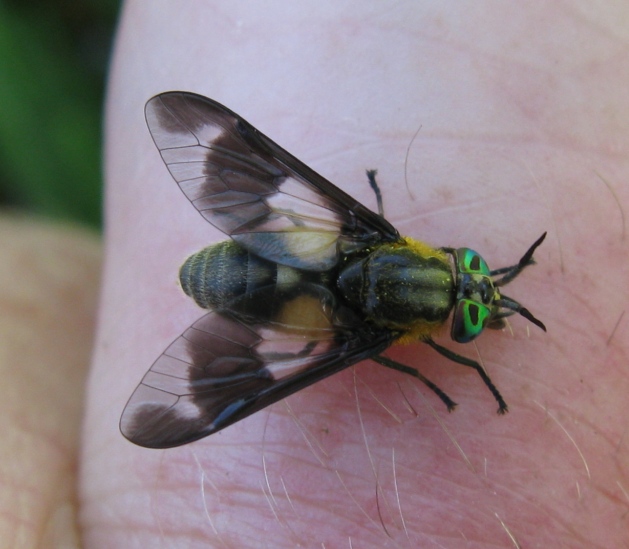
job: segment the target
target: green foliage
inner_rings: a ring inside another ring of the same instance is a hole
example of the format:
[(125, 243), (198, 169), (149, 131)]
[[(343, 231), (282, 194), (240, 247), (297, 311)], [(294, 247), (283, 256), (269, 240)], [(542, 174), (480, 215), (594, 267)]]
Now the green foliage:
[(95, 226), (100, 225), (101, 195), (101, 112), (107, 59), (118, 2), (88, 2), (84, 1), (72, 5), (59, 1), (0, 4), (0, 194), (4, 204), (13, 204), (43, 215), (78, 221)]

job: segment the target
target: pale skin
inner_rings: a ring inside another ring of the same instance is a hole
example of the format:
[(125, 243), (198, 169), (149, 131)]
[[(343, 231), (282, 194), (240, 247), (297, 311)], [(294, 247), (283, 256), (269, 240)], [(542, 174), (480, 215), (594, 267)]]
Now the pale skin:
[[(78, 374), (56, 388), (58, 407), (26, 393), (4, 417), (19, 417), (19, 404), (51, 423), (46, 437), (29, 437), (33, 455), (58, 442), (61, 429), (84, 422), (81, 443), (75, 430), (66, 433), (56, 468), (31, 465), (43, 500), (30, 499), (18, 528), (25, 547), (49, 546), (51, 516), (63, 516), (58, 509), (76, 509), (77, 524), (69, 518), (54, 523), (65, 535), (77, 530), (85, 547), (317, 547), (618, 547), (629, 543), (626, 515), (629, 497), (626, 397), (629, 256), (623, 215), (629, 208), (627, 61), (625, 54), (627, 7), (608, 4), (590, 14), (585, 3), (568, 7), (502, 7), (478, 2), (449, 11), (440, 4), (396, 4), (394, 8), (366, 8), (363, 3), (302, 8), (244, 2), (228, 5), (128, 2), (120, 29), (107, 108), (106, 157), (106, 263), (94, 360), (83, 414), (61, 406), (83, 392)], [(504, 418), (475, 371), (452, 364), (421, 343), (389, 350), (390, 357), (419, 369), (460, 404), (452, 414), (418, 381), (369, 362), (349, 369), (200, 442), (169, 451), (146, 450), (128, 443), (117, 430), (118, 418), (129, 395), (162, 349), (203, 313), (177, 288), (176, 271), (187, 255), (224, 237), (198, 215), (170, 177), (144, 126), (143, 105), (151, 95), (173, 89), (193, 91), (219, 100), (370, 208), (376, 204), (363, 170), (377, 167), (387, 218), (403, 233), (438, 246), (470, 246), (481, 253), (493, 269), (512, 264), (545, 229), (550, 235), (536, 254), (537, 263), (505, 290), (547, 324), (547, 335), (521, 318), (511, 319), (510, 330), (482, 334), (476, 347), (450, 344), (446, 330), (437, 341), (462, 354), (481, 360), (511, 409)], [(46, 354), (47, 371), (69, 363), (60, 351)], [(78, 500), (72, 499), (72, 467), (79, 463)], [(66, 471), (62, 504), (59, 495), (59, 470)], [(92, 310), (76, 304), (77, 319)], [(32, 320), (23, 329), (37, 338)], [(9, 368), (7, 377), (24, 375)]]

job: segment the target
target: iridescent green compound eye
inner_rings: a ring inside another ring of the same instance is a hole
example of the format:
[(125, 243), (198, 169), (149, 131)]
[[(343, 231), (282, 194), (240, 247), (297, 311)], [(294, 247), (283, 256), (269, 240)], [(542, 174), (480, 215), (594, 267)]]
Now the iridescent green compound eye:
[(490, 275), (490, 271), (488, 266), (484, 259), (474, 250), (467, 248), (461, 248), (456, 251), (458, 269), (463, 273), (483, 275), (489, 277)]
[(469, 299), (460, 299), (456, 305), (453, 318), (451, 338), (460, 343), (466, 343), (472, 341), (482, 332), (489, 320), (491, 315), (491, 308), (485, 305)]

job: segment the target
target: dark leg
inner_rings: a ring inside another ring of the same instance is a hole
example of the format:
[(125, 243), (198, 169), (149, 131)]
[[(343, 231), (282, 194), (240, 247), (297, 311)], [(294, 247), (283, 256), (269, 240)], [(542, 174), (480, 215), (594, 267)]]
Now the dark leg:
[(436, 385), (424, 376), (418, 371), (418, 370), (400, 363), (380, 355), (376, 355), (369, 358), (372, 359), (371, 360), (389, 368), (399, 371), (417, 378), (433, 391), (444, 402), (449, 412), (453, 411), (457, 404), (445, 393)]
[(384, 212), (382, 196), (381, 192), (377, 183), (375, 179), (376, 173), (377, 175), (377, 170), (367, 170), (366, 172), (370, 185), (374, 192), (376, 196), (378, 208), (379, 215), (384, 218)]
[(501, 395), (487, 374), (477, 362), (457, 354), (442, 346), (434, 342), (432, 339), (429, 338), (424, 341), (442, 355), (447, 358), (455, 362), (472, 368), (476, 370), (484, 382), (495, 398), (499, 405), (498, 414), (505, 414), (508, 410), (508, 406)]

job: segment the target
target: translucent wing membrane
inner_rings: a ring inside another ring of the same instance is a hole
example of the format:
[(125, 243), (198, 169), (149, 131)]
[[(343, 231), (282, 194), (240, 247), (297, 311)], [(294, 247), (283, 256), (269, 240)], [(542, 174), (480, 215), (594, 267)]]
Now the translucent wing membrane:
[(174, 341), (152, 366), (129, 400), (121, 419), (121, 432), (132, 442), (150, 448), (167, 448), (191, 442), (215, 432), (323, 378), (385, 349), (392, 342), (389, 334), (358, 333), (329, 328), (302, 328), (279, 323), (250, 323), (237, 318), (229, 313), (211, 312), (199, 320)]
[(324, 271), (335, 266), (341, 253), (346, 253), (382, 242), (399, 240), (399, 235), (394, 227), (299, 161), (229, 109), (207, 98), (189, 93), (171, 92), (153, 97), (146, 105), (146, 118), (149, 129), (166, 165), (184, 193), (203, 217), (245, 248), (268, 260), (305, 270)]

